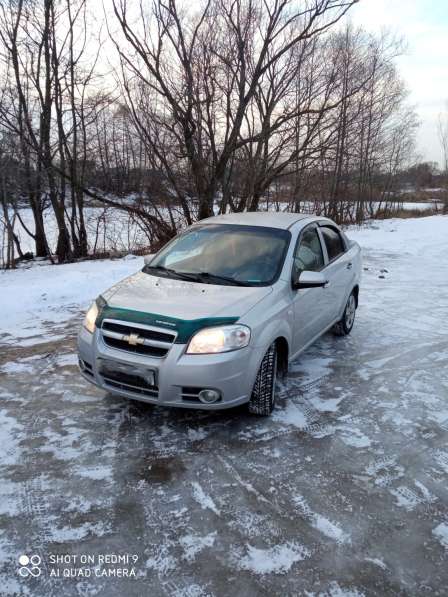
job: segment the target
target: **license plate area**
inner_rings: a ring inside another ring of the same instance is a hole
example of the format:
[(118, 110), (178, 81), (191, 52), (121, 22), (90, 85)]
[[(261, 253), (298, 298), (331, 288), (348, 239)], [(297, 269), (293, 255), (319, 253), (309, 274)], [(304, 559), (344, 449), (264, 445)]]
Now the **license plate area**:
[(139, 388), (157, 388), (157, 375), (155, 370), (151, 368), (139, 367), (111, 360), (103, 359), (99, 359), (98, 368), (100, 375), (104, 378), (106, 382), (109, 380), (118, 383)]

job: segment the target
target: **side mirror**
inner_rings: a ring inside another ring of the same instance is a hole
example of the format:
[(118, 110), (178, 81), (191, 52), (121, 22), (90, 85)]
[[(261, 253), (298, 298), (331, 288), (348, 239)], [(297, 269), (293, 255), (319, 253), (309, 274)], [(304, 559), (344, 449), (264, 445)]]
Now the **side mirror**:
[(144, 265), (149, 265), (152, 260), (154, 256), (154, 254), (149, 254), (144, 256)]
[(317, 288), (320, 287), (324, 287), (328, 282), (324, 274), (320, 272), (308, 271), (303, 271), (296, 277), (293, 272), (292, 285), (294, 289)]

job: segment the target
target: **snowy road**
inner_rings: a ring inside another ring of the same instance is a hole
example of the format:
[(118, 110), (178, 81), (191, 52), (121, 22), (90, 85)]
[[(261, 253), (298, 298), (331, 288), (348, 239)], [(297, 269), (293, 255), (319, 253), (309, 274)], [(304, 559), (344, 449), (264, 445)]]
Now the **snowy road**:
[[(348, 232), (364, 247), (364, 276), (355, 328), (349, 338), (323, 337), (297, 361), (280, 389), (277, 409), (270, 420), (247, 416), (243, 410), (211, 414), (191, 411), (164, 410), (107, 396), (82, 380), (77, 372), (74, 348), (79, 312), (97, 292), (139, 266), (137, 260), (85, 264), (0, 273), (2, 322), (0, 328), (0, 558), (1, 595), (136, 595), (198, 597), (203, 595), (274, 596), (447, 595), (448, 584), (448, 216), (384, 221), (371, 228)], [(20, 577), (18, 559), (23, 554), (40, 556), (40, 576)], [(99, 558), (104, 554), (129, 555), (131, 563), (108, 564)], [(117, 577), (124, 568), (134, 572), (136, 577)], [(56, 554), (65, 555), (67, 563), (53, 563)], [(82, 556), (90, 556), (91, 563), (81, 563)], [(63, 578), (64, 570), (78, 577)]]

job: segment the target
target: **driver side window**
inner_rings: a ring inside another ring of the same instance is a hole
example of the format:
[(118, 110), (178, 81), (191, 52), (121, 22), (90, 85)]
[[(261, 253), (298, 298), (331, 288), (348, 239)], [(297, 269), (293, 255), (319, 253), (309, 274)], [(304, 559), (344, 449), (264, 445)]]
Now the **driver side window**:
[(319, 237), (316, 228), (309, 228), (303, 232), (300, 242), (294, 254), (293, 262), (294, 274), (299, 275), (301, 271), (320, 271), (324, 266), (324, 261), (322, 249)]

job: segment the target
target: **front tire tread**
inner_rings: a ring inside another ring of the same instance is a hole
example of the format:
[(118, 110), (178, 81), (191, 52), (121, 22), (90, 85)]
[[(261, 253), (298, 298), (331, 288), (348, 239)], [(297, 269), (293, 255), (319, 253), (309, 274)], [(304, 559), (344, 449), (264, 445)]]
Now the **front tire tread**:
[(278, 356), (275, 342), (268, 349), (261, 363), (253, 388), (251, 397), (248, 406), (249, 412), (260, 416), (269, 416), (273, 411), (275, 400), (275, 386), (277, 374), (277, 360)]

